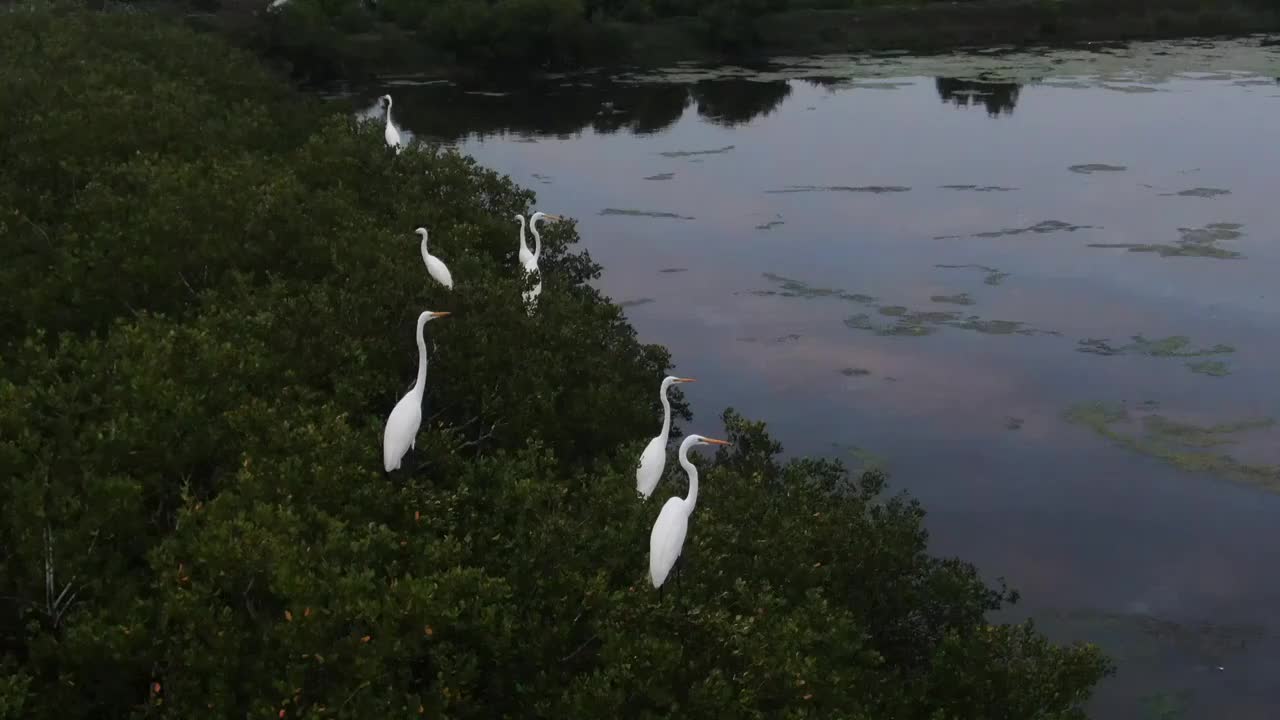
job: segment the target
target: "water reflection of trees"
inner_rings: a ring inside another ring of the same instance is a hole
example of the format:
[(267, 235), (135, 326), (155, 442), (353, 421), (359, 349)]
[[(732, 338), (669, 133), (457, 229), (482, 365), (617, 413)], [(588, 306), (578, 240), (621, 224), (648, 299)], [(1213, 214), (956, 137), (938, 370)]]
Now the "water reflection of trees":
[(685, 84), (664, 84), (652, 83), (628, 85), (601, 83), (570, 85), (547, 84), (513, 92), (494, 92), (439, 85), (393, 87), (375, 92), (391, 92), (395, 98), (396, 119), (417, 134), (452, 141), (470, 134), (519, 134), (567, 137), (589, 128), (598, 133), (629, 132), (642, 135), (663, 130), (678, 121), (691, 104), (699, 115), (712, 122), (727, 126), (740, 125), (776, 109), (792, 92), (787, 81), (758, 82), (738, 79), (727, 79)]
[(1009, 82), (991, 82), (949, 77), (935, 77), (935, 84), (939, 97), (944, 103), (948, 102), (958, 107), (966, 107), (982, 102), (990, 116), (1011, 115), (1017, 103), (1022, 84)]
[(697, 110), (700, 115), (718, 124), (731, 126), (748, 122), (756, 117), (770, 113), (778, 107), (791, 93), (791, 85), (785, 81), (760, 82), (745, 80), (700, 81), (691, 88), (691, 93), (697, 104)]

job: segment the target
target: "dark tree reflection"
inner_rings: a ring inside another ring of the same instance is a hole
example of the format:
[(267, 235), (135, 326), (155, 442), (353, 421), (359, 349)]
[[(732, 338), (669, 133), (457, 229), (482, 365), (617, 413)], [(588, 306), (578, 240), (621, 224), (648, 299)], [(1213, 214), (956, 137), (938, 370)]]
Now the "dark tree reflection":
[(698, 114), (720, 125), (732, 126), (742, 124), (773, 111), (791, 94), (790, 83), (781, 80), (764, 82), (736, 79), (697, 82), (691, 89), (692, 98), (696, 101)]
[(588, 128), (605, 133), (627, 130), (638, 133), (656, 132), (677, 122), (690, 102), (685, 87), (664, 85), (562, 85), (545, 84), (515, 91), (468, 89), (444, 85), (390, 88), (395, 98), (394, 118), (417, 134), (446, 141), (455, 141), (469, 135), (519, 134), (566, 137)]
[(360, 94), (362, 103), (375, 93), (391, 92), (395, 99), (393, 114), (397, 123), (421, 136), (452, 142), (469, 135), (511, 134), (566, 137), (588, 128), (600, 133), (624, 132), (647, 134), (662, 131), (678, 121), (690, 104), (696, 103), (698, 114), (713, 122), (730, 126), (740, 124), (776, 109), (792, 91), (786, 81), (757, 82), (736, 80), (703, 81), (694, 85), (680, 84), (546, 83), (513, 91), (444, 85), (398, 86)]
[(998, 82), (990, 82), (948, 77), (935, 77), (936, 89), (941, 100), (959, 107), (982, 104), (990, 116), (1011, 115), (1016, 105), (1022, 85), (1018, 83)]
[(834, 76), (824, 77), (820, 76), (818, 77), (809, 77), (801, 78), (801, 81), (814, 87), (823, 89), (834, 90), (849, 84), (850, 79), (846, 77), (838, 77)]

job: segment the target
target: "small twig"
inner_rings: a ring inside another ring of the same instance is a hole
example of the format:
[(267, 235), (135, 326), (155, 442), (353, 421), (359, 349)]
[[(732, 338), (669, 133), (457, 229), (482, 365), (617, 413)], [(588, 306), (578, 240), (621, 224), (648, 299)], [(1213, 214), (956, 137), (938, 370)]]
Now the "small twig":
[(191, 293), (194, 297), (198, 298), (198, 293), (194, 289), (185, 276), (185, 273), (179, 272), (179, 276), (183, 283)]
[(597, 635), (593, 635), (589, 638), (571, 653), (560, 660), (562, 662), (567, 662), (576, 656), (581, 652), (592, 642), (599, 639)]
[(45, 239), (46, 243), (52, 245), (52, 242), (47, 233), (40, 226), (35, 223), (21, 211), (16, 212), (22, 220), (34, 229)]
[(359, 685), (356, 689), (351, 692), (340, 707), (340, 709), (345, 708), (350, 702), (361, 690), (365, 689), (371, 684), (368, 680)]

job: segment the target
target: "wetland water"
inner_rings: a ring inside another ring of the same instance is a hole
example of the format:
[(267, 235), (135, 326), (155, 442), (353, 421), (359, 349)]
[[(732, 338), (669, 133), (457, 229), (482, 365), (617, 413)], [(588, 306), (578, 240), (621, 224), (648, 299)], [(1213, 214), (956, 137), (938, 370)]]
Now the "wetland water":
[[(605, 267), (599, 286), (621, 303), (643, 339), (670, 347), (679, 373), (703, 380), (685, 390), (697, 417), (688, 429), (712, 433), (726, 404), (767, 422), (791, 453), (837, 455), (852, 464), (879, 462), (928, 509), (934, 550), (975, 561), (989, 578), (1003, 577), (1024, 594), (1012, 617), (1033, 616), (1055, 639), (1098, 641), (1118, 661), (1119, 673), (1100, 688), (1090, 712), (1097, 718), (1273, 718), (1280, 715), (1280, 430), (1280, 382), (1280, 47), (1263, 37), (1231, 41), (1152, 43), (1054, 52), (992, 52), (924, 58), (907, 56), (798, 58), (757, 69), (681, 66), (664, 72), (560, 77), (519, 89), (469, 88), (399, 77), (345, 94), (365, 108), (383, 91), (395, 95), (395, 121), (421, 141), (453, 145), (538, 192), (537, 208), (576, 217), (586, 250)], [(434, 246), (447, 260), (447, 237)]]

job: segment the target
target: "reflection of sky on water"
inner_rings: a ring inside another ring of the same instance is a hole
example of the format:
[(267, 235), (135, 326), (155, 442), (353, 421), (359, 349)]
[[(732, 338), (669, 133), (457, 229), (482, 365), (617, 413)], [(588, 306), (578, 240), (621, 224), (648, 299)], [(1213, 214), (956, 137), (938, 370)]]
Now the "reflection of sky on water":
[[(1060, 418), (1065, 408), (1078, 401), (1156, 401), (1167, 416), (1206, 424), (1280, 414), (1274, 367), (1280, 352), (1276, 189), (1280, 167), (1269, 154), (1280, 142), (1274, 86), (1253, 85), (1249, 73), (1128, 75), (1115, 69), (1105, 83), (1082, 76), (1055, 79), (1050, 68), (1031, 84), (902, 74), (873, 90), (840, 80), (704, 81), (701, 86), (648, 84), (551, 90), (457, 103), (458, 94), (440, 97), (441, 116), (430, 119), (434, 87), (408, 98), (398, 120), (425, 135), (452, 138), (466, 125), (537, 135), (535, 143), (502, 134), (462, 141), (461, 149), (537, 190), (539, 208), (576, 217), (585, 247), (605, 267), (601, 287), (618, 300), (654, 299), (626, 309), (642, 338), (671, 347), (680, 372), (705, 380), (686, 393), (698, 417), (689, 430), (710, 429), (726, 404), (767, 422), (791, 452), (843, 455), (839, 446), (858, 445), (886, 458), (895, 484), (922, 498), (938, 552), (963, 556), (1023, 591), (1027, 609), (1062, 608), (1104, 613), (1146, 613), (1169, 621), (1255, 624), (1271, 634), (1221, 660), (1227, 671), (1207, 674), (1203, 653), (1174, 644), (1100, 693), (1105, 717), (1134, 717), (1134, 703), (1164, 687), (1194, 687), (1187, 717), (1213, 717), (1230, 701), (1243, 719), (1280, 700), (1272, 679), (1280, 662), (1280, 623), (1273, 614), (1280, 597), (1280, 497), (1219, 479), (1178, 471), (1158, 459), (1138, 456)], [(846, 327), (844, 318), (864, 312), (883, 325), (882, 305), (1017, 321), (1062, 335), (991, 335), (943, 325), (927, 337), (884, 337)], [(1193, 374), (1184, 359), (1076, 353), (1078, 339), (1104, 337), (1121, 346), (1138, 333), (1152, 339), (1186, 334), (1194, 346), (1233, 345), (1224, 379)], [(1090, 244), (1175, 245), (1184, 229), (1222, 222), (1242, 224), (1243, 236), (1219, 243), (1241, 259), (1163, 257)], [(1122, 657), (1150, 639), (1078, 619), (1049, 625), (1061, 637), (1109, 641)], [(758, 296), (751, 291), (781, 289), (765, 273), (878, 298), (873, 306), (832, 298)], [(1252, 461), (1280, 463), (1279, 430), (1228, 451)], [(1054, 220), (1092, 229), (973, 238), (972, 234)], [(837, 187), (902, 186), (909, 192), (766, 192), (791, 186)], [(677, 214), (694, 220), (598, 214), (606, 208)], [(979, 268), (937, 269), (936, 264), (985, 265), (1010, 274), (997, 286)], [(969, 307), (935, 303), (930, 296), (964, 292), (975, 300)], [(1229, 189), (1215, 197), (1166, 196), (1192, 187)], [(1240, 56), (1200, 45), (1193, 59)], [(945, 185), (1013, 188), (999, 193), (947, 189)], [(1200, 70), (1252, 69), (1257, 57), (1236, 64)], [(1124, 166), (1124, 170), (1070, 171), (1081, 165)], [(869, 375), (845, 376), (842, 368), (866, 368)]]

